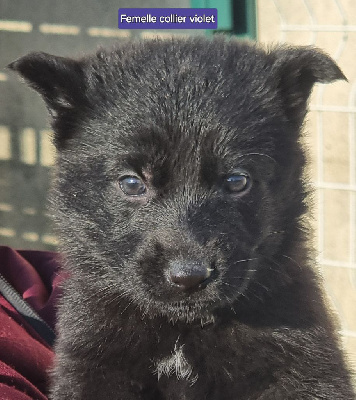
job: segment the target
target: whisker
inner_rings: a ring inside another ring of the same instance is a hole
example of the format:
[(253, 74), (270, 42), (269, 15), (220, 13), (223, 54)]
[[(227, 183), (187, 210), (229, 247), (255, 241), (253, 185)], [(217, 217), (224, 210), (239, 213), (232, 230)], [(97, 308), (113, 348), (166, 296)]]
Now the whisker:
[(284, 257), (288, 259), (294, 263), (294, 264), (298, 266), (301, 271), (302, 269), (302, 268), (300, 264), (294, 259), (293, 258), (286, 255), (281, 255)]
[(257, 257), (255, 258), (242, 259), (234, 262), (234, 263), (238, 263), (250, 261), (256, 260), (258, 259)]
[(277, 164), (277, 162), (274, 158), (269, 155), (264, 153), (252, 152), (251, 153), (243, 154), (239, 156), (239, 158), (248, 156), (253, 155), (257, 155), (269, 158), (270, 159), (275, 163)]

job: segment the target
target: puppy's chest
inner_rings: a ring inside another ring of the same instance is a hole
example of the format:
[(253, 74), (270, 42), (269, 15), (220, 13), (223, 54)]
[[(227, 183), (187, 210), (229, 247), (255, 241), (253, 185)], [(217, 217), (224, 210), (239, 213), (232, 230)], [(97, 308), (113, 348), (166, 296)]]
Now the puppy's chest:
[(173, 344), (171, 343), (171, 351), (166, 349), (164, 354), (152, 360), (151, 368), (151, 372), (158, 388), (165, 398), (175, 400), (191, 400), (197, 398), (206, 398), (223, 400), (232, 399), (235, 393), (242, 393), (246, 391), (245, 383), (239, 370), (241, 367), (240, 363), (241, 359), (236, 358), (236, 353), (229, 345), (216, 343), (214, 339), (215, 345), (212, 343), (213, 339), (204, 341), (178, 340)]
[(174, 381), (189, 386), (194, 386), (197, 382), (206, 380), (208, 376), (220, 375), (221, 381), (230, 382), (238, 375), (238, 361), (236, 351), (231, 345), (227, 339), (225, 342), (213, 335), (209, 335), (209, 338), (205, 337), (184, 338), (178, 337), (175, 342), (169, 344), (159, 356), (155, 356), (151, 361), (151, 370), (158, 382)]
[(160, 357), (156, 359), (153, 363), (153, 373), (157, 375), (158, 382), (162, 377), (172, 377), (179, 380), (184, 380), (193, 384), (195, 383), (198, 378), (197, 368), (194, 369), (192, 363), (186, 357), (184, 348), (184, 344), (180, 344), (178, 339), (177, 340), (171, 353), (164, 357)]

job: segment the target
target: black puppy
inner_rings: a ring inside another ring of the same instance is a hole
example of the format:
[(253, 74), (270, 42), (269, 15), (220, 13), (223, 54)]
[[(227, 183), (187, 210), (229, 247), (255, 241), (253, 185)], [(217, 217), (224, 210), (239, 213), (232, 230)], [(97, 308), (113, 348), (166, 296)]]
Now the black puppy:
[(304, 156), (300, 144), (300, 135), (309, 95), (315, 82), (326, 83), (346, 78), (331, 58), (312, 47), (280, 47), (267, 52), (255, 45), (219, 37), (212, 40), (197, 38), (119, 44), (112, 50), (100, 50), (95, 56), (74, 60), (34, 52), (11, 64), (44, 98), (52, 115), (58, 158), (58, 168), (52, 200), (66, 261), (64, 266), (70, 275), (60, 307), (52, 399), (156, 400), (355, 399), (332, 319), (324, 303), (310, 248), (310, 242), (303, 218), (306, 210), (306, 188), (303, 180)]

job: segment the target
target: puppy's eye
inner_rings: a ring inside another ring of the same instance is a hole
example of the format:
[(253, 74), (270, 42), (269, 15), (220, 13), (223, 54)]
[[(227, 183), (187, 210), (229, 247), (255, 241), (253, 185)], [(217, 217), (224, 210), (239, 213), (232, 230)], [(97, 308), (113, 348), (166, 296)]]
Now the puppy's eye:
[(123, 177), (119, 180), (119, 184), (121, 189), (126, 195), (131, 196), (139, 196), (145, 193), (146, 191), (146, 186), (143, 181), (139, 178), (134, 176), (126, 176), (124, 177)]
[(227, 176), (224, 181), (224, 188), (227, 192), (232, 193), (238, 193), (242, 192), (248, 188), (250, 184), (250, 179), (248, 175), (244, 173), (238, 173)]

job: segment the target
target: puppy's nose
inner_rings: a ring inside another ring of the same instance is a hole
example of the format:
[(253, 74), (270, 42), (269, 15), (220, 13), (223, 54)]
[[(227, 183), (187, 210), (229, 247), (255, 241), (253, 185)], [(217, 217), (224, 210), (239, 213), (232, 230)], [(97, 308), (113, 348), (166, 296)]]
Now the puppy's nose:
[(174, 260), (169, 263), (169, 276), (172, 282), (180, 289), (184, 291), (196, 289), (199, 285), (209, 277), (211, 273), (211, 270), (206, 263), (200, 261), (192, 260)]

